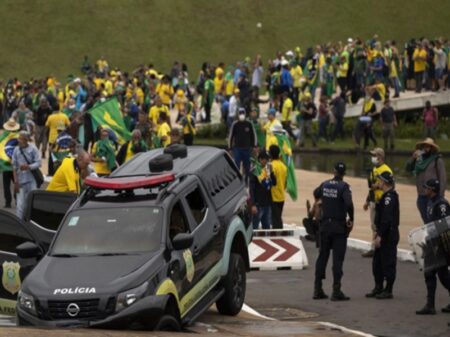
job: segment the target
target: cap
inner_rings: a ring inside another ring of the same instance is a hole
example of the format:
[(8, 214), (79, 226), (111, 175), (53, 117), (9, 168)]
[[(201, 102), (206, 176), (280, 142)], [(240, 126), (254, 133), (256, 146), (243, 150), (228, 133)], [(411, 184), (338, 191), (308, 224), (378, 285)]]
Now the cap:
[(340, 174), (343, 175), (344, 175), (346, 170), (346, 166), (345, 163), (341, 162), (337, 162), (334, 167), (335, 171)]
[(293, 51), (290, 50), (286, 52), (285, 55), (289, 57), (293, 57), (294, 55)]
[(288, 65), (290, 63), (286, 60), (284, 58), (281, 62), (281, 65), (284, 66)]
[(430, 189), (435, 192), (438, 193), (440, 190), (440, 183), (438, 179), (428, 179), (423, 185), (423, 187)]
[(370, 154), (374, 155), (375, 156), (380, 157), (384, 159), (385, 157), (385, 153), (383, 149), (378, 147), (376, 148), (374, 148), (371, 152), (370, 150)]
[(268, 110), (268, 114), (273, 115), (275, 116), (276, 114), (276, 109), (275, 108), (271, 108)]
[(394, 183), (394, 178), (393, 174), (387, 171), (383, 172), (377, 177), (381, 178), (379, 179), (391, 185)]

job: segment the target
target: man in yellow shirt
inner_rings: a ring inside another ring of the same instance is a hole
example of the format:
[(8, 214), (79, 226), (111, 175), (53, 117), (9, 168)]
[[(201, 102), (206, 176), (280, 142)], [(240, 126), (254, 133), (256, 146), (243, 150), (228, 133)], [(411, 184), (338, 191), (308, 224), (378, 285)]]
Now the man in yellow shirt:
[(166, 147), (171, 144), (171, 138), (170, 136), (171, 128), (167, 121), (168, 117), (166, 113), (162, 112), (159, 117), (159, 122), (160, 120), (159, 127), (157, 133), (157, 135), (161, 141), (161, 145), (162, 147)]
[(152, 124), (153, 130), (158, 130), (158, 123), (160, 116), (160, 114), (164, 112), (167, 115), (169, 115), (169, 111), (168, 107), (164, 105), (160, 96), (156, 96), (155, 101), (155, 105), (152, 106), (149, 111), (149, 120), (150, 120)]
[(419, 93), (421, 92), (423, 83), (424, 75), (426, 68), (427, 51), (425, 50), (425, 46), (423, 42), (418, 45), (413, 54), (414, 67), (414, 71), (416, 84), (416, 92)]
[(224, 73), (223, 69), (219, 66), (216, 70), (215, 73), (214, 84), (214, 88), (216, 97), (219, 96), (224, 96), (225, 94), (225, 88)]
[(97, 71), (101, 74), (103, 75), (104, 74), (109, 70), (109, 65), (107, 61), (104, 56), (101, 56), (99, 60), (97, 60), (96, 65)]
[(263, 128), (266, 134), (266, 142), (265, 140), (266, 147), (266, 151), (269, 151), (270, 143), (270, 139), (272, 136), (272, 131), (273, 126), (277, 124), (281, 126), (281, 123), (276, 118), (276, 112), (275, 108), (270, 108), (267, 114), (268, 118), (268, 120), (264, 126)]
[(281, 161), (280, 156), (280, 148), (275, 145), (271, 145), (269, 149), (269, 154), (271, 159), (271, 163), (272, 171), (275, 177), (276, 185), (272, 186), (271, 190), (272, 200), (271, 211), (272, 209), (272, 229), (282, 229), (283, 227), (282, 213), (285, 199), (285, 192), (287, 180), (287, 168), (285, 164)]
[(281, 123), (283, 127), (289, 135), (290, 136), (295, 139), (295, 136), (292, 131), (291, 124), (292, 120), (293, 102), (289, 96), (287, 91), (284, 91), (282, 95), (283, 102), (282, 105), (282, 116)]
[(81, 192), (81, 188), (82, 184), (81, 180), (86, 174), (88, 167), (90, 163), (90, 156), (85, 150), (80, 150), (76, 158), (70, 157), (65, 158), (60, 166), (55, 173), (47, 188), (47, 191), (66, 192), (75, 193), (79, 195)]
[(290, 71), (293, 81), (293, 96), (292, 94), (293, 100), (294, 108), (296, 108), (298, 104), (298, 99), (303, 79), (303, 72), (302, 68), (299, 63), (295, 60), (294, 59), (294, 63), (292, 66)]
[(345, 55), (341, 55), (340, 60), (340, 61), (337, 65), (337, 72), (336, 77), (337, 75), (337, 80), (340, 90), (340, 91), (345, 93), (347, 89), (347, 78), (349, 66), (347, 59)]
[[(376, 236), (375, 215), (376, 204), (380, 201), (384, 191), (380, 188), (380, 180), (379, 176), (384, 172), (388, 172), (392, 174), (394, 173), (389, 166), (385, 164), (385, 151), (381, 148), (377, 147), (370, 152), (372, 156), (371, 159), (373, 166), (373, 168), (368, 178), (369, 188), (369, 192), (365, 203), (363, 207), (365, 211), (370, 210), (370, 219), (373, 238), (374, 240)], [(362, 254), (363, 257), (372, 257), (374, 252), (374, 247), (372, 246), (370, 251)]]
[(156, 93), (161, 97), (162, 103), (163, 104), (167, 106), (169, 108), (171, 101), (172, 98), (174, 94), (174, 90), (167, 76), (164, 76), (159, 84), (157, 85), (156, 89)]
[(67, 128), (70, 124), (70, 121), (66, 114), (61, 111), (55, 111), (49, 116), (48, 117), (45, 125), (49, 130), (49, 140), (50, 150), (51, 150), (55, 143), (58, 135), (58, 129), (63, 129)]

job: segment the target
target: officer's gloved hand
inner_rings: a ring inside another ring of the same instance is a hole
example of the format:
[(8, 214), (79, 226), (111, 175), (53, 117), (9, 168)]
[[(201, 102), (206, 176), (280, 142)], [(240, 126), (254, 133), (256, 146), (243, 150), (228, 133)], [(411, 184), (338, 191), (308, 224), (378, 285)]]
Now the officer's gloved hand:
[(347, 235), (349, 235), (353, 229), (353, 221), (349, 220), (348, 219), (346, 224), (347, 228)]

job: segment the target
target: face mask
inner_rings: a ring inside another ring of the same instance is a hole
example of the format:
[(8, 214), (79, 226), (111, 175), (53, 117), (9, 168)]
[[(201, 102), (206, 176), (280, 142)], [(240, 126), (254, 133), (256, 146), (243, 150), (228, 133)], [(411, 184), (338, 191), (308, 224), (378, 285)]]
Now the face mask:
[(69, 109), (75, 109), (75, 105), (69, 105)]
[(379, 163), (379, 161), (377, 157), (371, 157), (371, 161), (373, 165), (378, 165)]
[(239, 121), (244, 121), (245, 119), (245, 115), (241, 114), (239, 116)]

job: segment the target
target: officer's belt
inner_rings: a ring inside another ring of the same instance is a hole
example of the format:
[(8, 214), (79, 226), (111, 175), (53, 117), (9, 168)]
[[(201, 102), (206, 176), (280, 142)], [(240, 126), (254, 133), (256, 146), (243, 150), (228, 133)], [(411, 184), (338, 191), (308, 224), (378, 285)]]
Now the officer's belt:
[(336, 223), (340, 223), (344, 224), (346, 223), (346, 219), (340, 219), (330, 218), (326, 218), (321, 220), (321, 223), (329, 222), (329, 223), (333, 222)]

